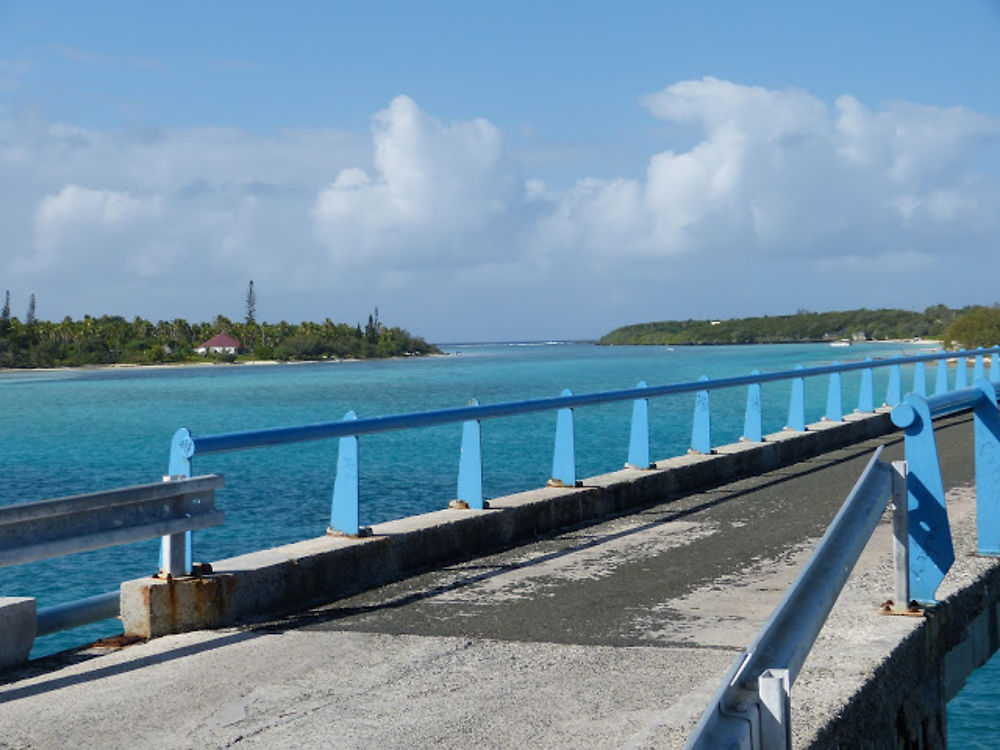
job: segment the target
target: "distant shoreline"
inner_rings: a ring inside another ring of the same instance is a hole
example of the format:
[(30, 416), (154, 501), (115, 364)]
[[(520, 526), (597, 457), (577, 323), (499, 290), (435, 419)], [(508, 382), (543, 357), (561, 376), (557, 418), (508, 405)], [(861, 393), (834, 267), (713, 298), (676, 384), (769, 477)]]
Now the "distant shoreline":
[[(832, 346), (840, 340), (820, 339), (802, 339), (804, 340), (786, 341), (732, 342), (723, 341), (672, 343), (661, 343), (657, 342), (643, 343), (612, 343), (594, 342), (599, 346), (637, 346), (660, 347), (664, 346), (679, 347), (749, 346), (775, 346), (812, 344)], [(913, 339), (881, 339), (875, 340), (853, 341), (846, 347), (855, 346), (889, 344), (898, 344), (933, 345), (943, 347), (943, 341), (936, 339), (922, 339), (917, 340)]]
[[(0, 374), (4, 373), (102, 371), (119, 370), (143, 370), (216, 367), (224, 368), (236, 366), (289, 365), (300, 365), (322, 363), (351, 363), (410, 359), (411, 357), (399, 356), (397, 357), (365, 358), (349, 358), (310, 360), (248, 360), (232, 362), (220, 362), (211, 360), (144, 364), (136, 363), (117, 363), (93, 365), (82, 365), (38, 368), (0, 368)], [(419, 358), (451, 356), (446, 354), (426, 354)]]

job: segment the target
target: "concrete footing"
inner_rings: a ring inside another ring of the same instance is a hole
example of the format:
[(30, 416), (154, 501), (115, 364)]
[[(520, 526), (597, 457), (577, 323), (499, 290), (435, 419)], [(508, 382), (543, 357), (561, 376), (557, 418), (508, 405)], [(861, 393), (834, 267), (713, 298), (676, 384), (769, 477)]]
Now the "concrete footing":
[(0, 666), (0, 670), (27, 662), (36, 633), (36, 602), (35, 598), (15, 597), (0, 597)]
[(656, 469), (627, 469), (583, 480), (582, 488), (544, 488), (490, 500), (490, 508), (480, 511), (448, 509), (376, 525), (371, 536), (358, 539), (331, 535), (211, 563), (214, 572), (206, 577), (166, 580), (151, 578), (124, 582), (121, 587), (121, 613), (126, 634), (147, 637), (227, 625), (319, 604), (412, 575), (421, 569), (519, 544), (542, 535), (786, 465), (830, 450), (894, 431), (886, 408), (873, 415), (848, 415), (843, 422), (821, 422), (809, 426), (806, 432), (782, 432), (767, 436), (763, 443), (740, 443), (720, 447), (710, 455), (688, 455), (657, 462)]

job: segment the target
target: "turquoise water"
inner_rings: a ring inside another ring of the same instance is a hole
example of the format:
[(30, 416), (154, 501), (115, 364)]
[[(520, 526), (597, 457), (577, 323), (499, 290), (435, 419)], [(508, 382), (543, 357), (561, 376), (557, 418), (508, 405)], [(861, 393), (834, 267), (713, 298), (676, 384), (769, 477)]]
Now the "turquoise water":
[[(651, 385), (748, 374), (754, 367), (766, 372), (844, 360), (917, 353), (927, 348), (914, 344), (865, 344), (837, 350), (825, 345), (694, 347), (600, 347), (585, 344), (457, 345), (443, 347), (451, 357), (291, 365), (0, 373), (0, 410), (5, 428), (0, 443), (0, 504), (72, 494), (158, 480), (166, 472), (171, 434), (183, 425), (197, 435), (340, 419), (348, 409), (363, 417), (464, 405), (473, 396), (483, 404), (555, 396), (567, 387), (578, 393), (633, 387), (641, 379)], [(227, 514), (226, 526), (195, 533), (195, 560), (211, 560), (323, 534), (328, 524), (337, 448), (335, 440), (195, 458), (194, 473), (224, 473), (227, 481), (216, 502)], [(368, 524), (445, 507), (455, 493), (461, 426), (447, 426), (361, 438), (361, 523)], [(157, 567), (157, 540), (12, 568), (0, 568), (0, 593), (37, 596), (40, 607), (115, 589), (121, 580), (150, 574)], [(541, 486), (550, 474), (555, 414), (541, 414), (487, 421), (483, 426), (484, 492), (489, 497)], [(576, 409), (578, 475), (586, 476), (620, 468), (627, 455), (630, 403)], [(690, 439), (694, 395), (655, 399), (650, 403), (651, 453), (654, 459), (684, 453)], [(712, 394), (713, 445), (736, 441), (742, 429), (746, 389), (732, 389)], [(786, 421), (790, 384), (776, 383), (762, 386), (764, 432), (778, 431)], [(117, 632), (114, 621), (38, 640), (36, 656)], [(817, 421), (825, 408), (827, 379), (816, 378), (806, 381), (807, 421)], [(843, 377), (844, 410), (856, 404), (859, 374)], [(875, 370), (876, 400), (885, 393), (888, 371)], [(904, 372), (904, 391), (912, 384), (912, 372)]]

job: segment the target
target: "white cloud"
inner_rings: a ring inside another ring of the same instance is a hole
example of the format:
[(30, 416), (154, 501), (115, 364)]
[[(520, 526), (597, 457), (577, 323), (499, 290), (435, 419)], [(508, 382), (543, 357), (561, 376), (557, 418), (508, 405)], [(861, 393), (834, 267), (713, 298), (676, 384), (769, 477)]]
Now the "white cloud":
[(357, 264), (390, 262), (407, 266), (462, 261), (470, 254), (479, 261), (510, 250), (509, 220), (516, 220), (525, 196), (525, 185), (514, 162), (504, 154), (502, 137), (498, 129), (483, 119), (445, 124), (421, 111), (412, 98), (399, 96), (373, 118), (374, 174), (355, 167), (344, 169), (318, 196), (312, 211), (317, 238), (328, 247), (331, 256), (336, 262)]
[(652, 114), (671, 122), (698, 125), (704, 137), (686, 152), (664, 151), (650, 156), (645, 182), (581, 180), (555, 203), (554, 209), (540, 221), (542, 237), (572, 253), (650, 259), (717, 253), (746, 256), (837, 255), (849, 246), (863, 245), (872, 252), (889, 252), (901, 239), (918, 244), (922, 241), (909, 231), (922, 223), (955, 224), (997, 205), (996, 181), (988, 186), (967, 179), (969, 155), (1000, 132), (997, 121), (962, 109), (895, 104), (875, 113), (848, 96), (839, 99), (834, 110), (802, 90), (774, 91), (708, 78), (678, 83), (644, 99)]

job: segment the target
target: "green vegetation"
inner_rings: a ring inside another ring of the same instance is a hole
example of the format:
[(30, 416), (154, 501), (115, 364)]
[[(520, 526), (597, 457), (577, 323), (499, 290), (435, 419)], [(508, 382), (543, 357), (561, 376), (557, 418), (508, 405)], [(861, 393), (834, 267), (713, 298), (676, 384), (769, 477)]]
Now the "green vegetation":
[(876, 340), (926, 338), (944, 338), (952, 323), (978, 309), (992, 309), (967, 307), (957, 311), (938, 304), (921, 312), (896, 309), (858, 310), (819, 313), (801, 310), (794, 315), (768, 316), (717, 321), (703, 320), (665, 321), (631, 325), (614, 330), (601, 338), (599, 343), (607, 345), (642, 344), (656, 345), (751, 344), (832, 341), (843, 339)]
[(238, 356), (223, 354), (208, 357), (217, 361), (262, 360), (316, 360), (332, 358), (379, 358), (437, 353), (436, 347), (398, 327), (385, 327), (379, 319), (377, 309), (365, 326), (335, 323), (328, 319), (320, 323), (256, 323), (253, 316), (252, 286), (248, 296), (248, 314), (246, 323), (236, 323), (220, 315), (212, 323), (189, 323), (181, 318), (153, 323), (138, 317), (130, 321), (120, 316), (85, 317), (81, 320), (66, 318), (57, 323), (35, 319), (34, 294), (24, 323), (10, 314), (8, 294), (0, 321), (0, 368), (28, 368), (88, 365), (177, 363), (205, 361), (206, 357), (193, 351), (216, 334), (226, 333), (240, 341), (245, 348)]
[(943, 338), (947, 344), (959, 346), (965, 348), (974, 348), (979, 346), (988, 347), (994, 346), (1000, 343), (1000, 309), (995, 305), (991, 307), (977, 307), (967, 308), (951, 322), (944, 334)]

